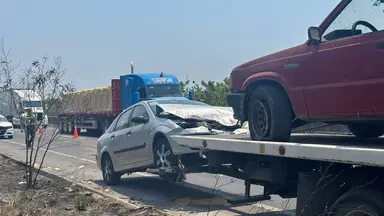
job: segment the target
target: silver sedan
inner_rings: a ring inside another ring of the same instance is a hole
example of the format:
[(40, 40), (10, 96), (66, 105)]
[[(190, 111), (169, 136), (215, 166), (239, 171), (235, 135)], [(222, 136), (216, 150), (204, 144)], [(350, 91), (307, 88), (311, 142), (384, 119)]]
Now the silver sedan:
[[(194, 111), (205, 110), (209, 111), (216, 108), (201, 102), (181, 99), (162, 99), (160, 100), (154, 100), (142, 101), (130, 107), (122, 112), (114, 121), (105, 133), (98, 139), (96, 160), (99, 168), (102, 172), (104, 181), (107, 185), (113, 185), (119, 183), (122, 175), (126, 173), (144, 171), (148, 168), (155, 168), (168, 167), (178, 165), (177, 155), (189, 155), (193, 154), (198, 156), (197, 151), (178, 145), (171, 140), (170, 136), (174, 134), (207, 134), (212, 133), (212, 128), (207, 125), (207, 121), (198, 120), (194, 120), (185, 115), (182, 119), (176, 111), (172, 114), (165, 112), (161, 109), (161, 105), (170, 107), (184, 105), (184, 111), (189, 109)], [(233, 114), (231, 110), (225, 115), (232, 119)], [(220, 115), (227, 112), (221, 109)], [(215, 118), (225, 119), (219, 116)], [(211, 115), (203, 118), (210, 118)]]

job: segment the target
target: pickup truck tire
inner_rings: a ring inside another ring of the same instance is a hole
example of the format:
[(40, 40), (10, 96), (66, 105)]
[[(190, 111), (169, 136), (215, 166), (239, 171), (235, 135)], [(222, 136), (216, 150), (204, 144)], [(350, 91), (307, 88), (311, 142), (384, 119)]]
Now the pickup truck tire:
[(348, 193), (344, 195), (336, 201), (334, 205), (330, 215), (340, 216), (359, 215), (363, 215), (378, 216), (384, 214), (384, 197), (382, 193), (374, 190), (368, 189), (360, 189), (353, 191), (349, 195)]
[(289, 100), (284, 91), (279, 87), (271, 85), (261, 85), (256, 87), (252, 93), (248, 106), (248, 117), (250, 133), (252, 140), (281, 141), (288, 141), (290, 137), (292, 125), (292, 108)]
[(349, 124), (348, 127), (351, 133), (357, 137), (358, 138), (376, 138), (382, 136), (384, 133), (384, 129), (383, 125), (379, 124)]
[(109, 154), (104, 154), (102, 160), (102, 170), (103, 180), (105, 184), (109, 186), (116, 185), (121, 182), (121, 174), (117, 172), (115, 172), (113, 163), (111, 158)]

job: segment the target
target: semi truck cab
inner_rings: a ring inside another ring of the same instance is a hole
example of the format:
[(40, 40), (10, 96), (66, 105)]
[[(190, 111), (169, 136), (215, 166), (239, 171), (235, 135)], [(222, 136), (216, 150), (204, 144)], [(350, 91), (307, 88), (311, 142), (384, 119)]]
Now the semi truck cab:
[(134, 104), (142, 98), (148, 98), (171, 97), (183, 97), (183, 96), (179, 80), (175, 75), (162, 73), (151, 73), (135, 74), (131, 74), (120, 76), (121, 84), (122, 108), (123, 110)]

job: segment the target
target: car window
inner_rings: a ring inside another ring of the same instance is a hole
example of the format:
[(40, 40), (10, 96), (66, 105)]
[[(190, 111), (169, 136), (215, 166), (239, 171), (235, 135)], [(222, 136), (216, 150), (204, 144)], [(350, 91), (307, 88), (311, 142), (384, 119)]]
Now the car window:
[[(149, 118), (148, 112), (147, 112), (146, 108), (142, 105), (138, 105), (134, 107), (133, 111), (132, 116), (131, 118), (137, 116), (142, 116), (148, 118)], [(139, 125), (141, 124), (130, 122), (130, 127), (138, 125)]]
[(116, 124), (115, 130), (113, 131), (123, 130), (121, 129), (128, 128), (129, 124), (130, 116), (132, 112), (132, 109), (130, 109), (128, 110), (121, 115), (120, 116)]
[[(374, 2), (366, 0), (352, 0), (336, 18), (330, 25), (326, 30), (322, 36), (322, 41), (326, 41), (348, 37), (354, 36), (344, 30), (352, 30), (352, 26), (358, 21), (363, 21), (367, 22), (375, 27), (379, 31), (384, 30), (384, 4), (379, 2)], [(355, 30), (361, 30), (360, 34), (372, 33), (372, 30), (364, 25), (358, 25)], [(340, 30), (345, 31), (336, 33), (335, 30)]]

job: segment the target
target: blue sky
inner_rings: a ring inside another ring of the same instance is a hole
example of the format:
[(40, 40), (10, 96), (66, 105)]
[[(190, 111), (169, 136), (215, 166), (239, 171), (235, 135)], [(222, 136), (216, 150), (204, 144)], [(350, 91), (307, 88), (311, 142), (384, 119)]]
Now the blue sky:
[(110, 79), (130, 72), (129, 62), (134, 61), (136, 72), (169, 72), (177, 75), (181, 80), (185, 80), (187, 73), (190, 80), (220, 80), (229, 75), (232, 68), (246, 61), (304, 42), (306, 38), (307, 28), (312, 25), (319, 25), (340, 0), (304, 0), (284, 1), (262, 0), (119, 0), (112, 1), (90, 0), (76, 1), (72, 0), (60, 1), (28, 1), (0, 0), (2, 7), (0, 15), (1, 23), (1, 34), (7, 47), (12, 49), (12, 59), (16, 61), (21, 60), (20, 70), (27, 67), (31, 61), (42, 55), (62, 56), (63, 66), (68, 69), (65, 80), (70, 81), (79, 89), (90, 88), (110, 85)]

